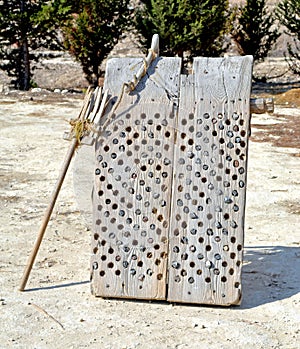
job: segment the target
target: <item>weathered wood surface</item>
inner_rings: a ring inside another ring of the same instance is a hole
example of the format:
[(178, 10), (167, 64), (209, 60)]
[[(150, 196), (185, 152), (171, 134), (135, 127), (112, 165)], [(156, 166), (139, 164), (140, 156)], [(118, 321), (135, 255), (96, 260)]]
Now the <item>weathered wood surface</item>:
[[(91, 194), (93, 189), (94, 179), (94, 151), (93, 147), (88, 146), (85, 144), (91, 145), (90, 139), (83, 139), (82, 144), (77, 153), (74, 163), (74, 168), (73, 172), (74, 176), (74, 186), (75, 196), (80, 210), (86, 221), (87, 226), (90, 228), (92, 227), (92, 207)], [(262, 114), (263, 113), (273, 113), (274, 109), (274, 103), (272, 98), (250, 98), (250, 113)], [(65, 139), (71, 140), (69, 131)]]
[[(129, 95), (123, 94), (115, 114), (108, 113), (101, 122), (109, 124), (97, 141), (93, 206), (94, 211), (91, 268), (92, 290), (96, 296), (150, 299), (166, 299), (170, 301), (221, 305), (238, 304), (241, 298), (241, 273), (243, 246), (248, 141), (250, 126), (250, 99), (252, 58), (248, 56), (224, 58), (198, 58), (194, 60), (193, 75), (180, 75), (181, 60), (173, 58), (157, 59), (134, 92)], [(122, 83), (130, 80), (139, 65), (143, 64), (142, 59), (113, 59), (108, 62), (105, 84), (116, 101), (122, 90)]]
[(274, 103), (273, 98), (251, 98), (250, 101), (250, 113), (262, 114), (265, 113), (273, 113), (274, 111)]
[[(96, 296), (150, 299), (166, 299), (168, 236), (170, 213), (171, 186), (173, 169), (172, 164), (174, 148), (175, 123), (181, 64), (181, 60), (176, 58), (158, 59), (153, 63), (135, 91), (129, 95), (124, 94), (114, 116), (97, 141), (94, 192), (93, 198), (94, 222), (92, 242), (91, 275), (93, 292)], [(113, 59), (108, 62), (104, 89), (108, 89), (113, 96), (120, 95), (122, 83), (129, 81), (142, 63), (142, 59)], [(102, 123), (113, 116), (109, 113)]]
[(247, 155), (250, 113), (249, 105), (251, 84), (252, 57), (245, 57), (217, 58), (198, 58), (194, 60), (193, 75), (181, 77), (180, 96), (180, 104), (177, 127), (178, 132), (174, 160), (174, 177), (172, 199), (169, 260), (169, 284), (168, 301), (225, 305), (240, 303), (241, 296), (241, 273), (243, 248)]

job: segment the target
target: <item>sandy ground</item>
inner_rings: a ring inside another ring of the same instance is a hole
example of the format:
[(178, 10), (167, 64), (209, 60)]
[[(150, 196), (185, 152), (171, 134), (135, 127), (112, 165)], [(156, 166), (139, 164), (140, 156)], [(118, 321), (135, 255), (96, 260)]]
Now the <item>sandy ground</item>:
[(82, 99), (81, 95), (46, 93), (0, 94), (0, 213), (0, 348), (218, 348), (276, 348), (293, 349), (300, 348), (300, 251), (299, 247), (300, 235), (300, 150), (299, 137), (300, 109), (277, 106), (273, 115), (252, 115), (252, 135), (250, 143), (243, 276), (243, 300), (241, 306), (227, 308), (122, 300), (94, 298), (91, 294), (89, 282), (90, 232), (77, 206), (73, 186), (72, 164), (60, 194), (25, 292), (19, 292), (18, 288), (27, 259), (32, 247), (63, 159), (69, 144), (62, 139), (63, 132), (69, 128), (67, 121), (77, 116)]

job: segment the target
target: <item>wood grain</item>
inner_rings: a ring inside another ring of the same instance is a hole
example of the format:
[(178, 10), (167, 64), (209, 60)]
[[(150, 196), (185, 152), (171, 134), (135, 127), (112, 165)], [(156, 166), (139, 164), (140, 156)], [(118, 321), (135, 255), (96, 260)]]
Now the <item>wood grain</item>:
[(225, 305), (240, 303), (241, 297), (241, 273), (243, 246), (247, 160), (247, 151), (249, 131), (250, 108), (249, 104), (251, 84), (252, 57), (231, 57), (229, 58), (198, 58), (194, 60), (193, 75), (181, 78), (180, 99), (177, 127), (178, 133), (174, 161), (174, 178), (172, 198), (169, 267), (169, 286), (168, 301)]
[(250, 125), (250, 97), (252, 66), (252, 56), (220, 58), (195, 58), (191, 76), (180, 75), (181, 60), (173, 58), (157, 58), (134, 92), (116, 99), (123, 83), (130, 80), (132, 72), (144, 63), (138, 59), (112, 59), (108, 64), (105, 85), (112, 97), (111, 110), (118, 99), (115, 116), (108, 112), (102, 123), (109, 125), (97, 140), (94, 193), (94, 232), (92, 240), (92, 290), (96, 296), (150, 299), (166, 299), (170, 301), (220, 305), (239, 304), (241, 297), (241, 274), (244, 234), (244, 225), (248, 142)]
[[(92, 289), (95, 296), (149, 299), (165, 299), (166, 289), (168, 245), (168, 235), (170, 211), (171, 185), (173, 169), (172, 164), (174, 148), (174, 131), (181, 64), (181, 60), (176, 58), (156, 59), (133, 93), (124, 94), (112, 120), (97, 141), (93, 208), (94, 206), (94, 225), (92, 243)], [(105, 86), (113, 97), (118, 95), (123, 83), (128, 81), (143, 62), (139, 59), (113, 59), (108, 62)]]

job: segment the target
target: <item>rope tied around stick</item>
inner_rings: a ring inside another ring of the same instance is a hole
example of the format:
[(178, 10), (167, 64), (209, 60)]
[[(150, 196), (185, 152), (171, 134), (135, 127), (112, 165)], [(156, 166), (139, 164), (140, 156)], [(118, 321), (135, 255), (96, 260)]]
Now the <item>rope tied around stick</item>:
[(69, 122), (71, 126), (71, 131), (70, 131), (73, 137), (77, 139), (78, 144), (80, 145), (82, 138), (88, 133), (93, 130), (93, 125), (91, 121), (87, 119), (82, 120), (80, 119), (71, 119)]
[(133, 92), (140, 81), (146, 74), (151, 63), (155, 60), (158, 55), (159, 49), (159, 38), (157, 34), (156, 33), (153, 37), (151, 47), (148, 51), (148, 54), (146, 58), (143, 58), (143, 64), (137, 73), (137, 74), (134, 75), (132, 80), (126, 83), (125, 84), (127, 93)]

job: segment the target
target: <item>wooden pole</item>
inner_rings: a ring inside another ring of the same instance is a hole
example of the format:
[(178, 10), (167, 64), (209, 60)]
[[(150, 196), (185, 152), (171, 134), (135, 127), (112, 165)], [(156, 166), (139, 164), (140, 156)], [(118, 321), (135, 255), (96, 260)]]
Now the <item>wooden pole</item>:
[[(49, 221), (54, 207), (66, 174), (74, 153), (79, 143), (77, 137), (74, 137), (72, 140), (65, 158), (57, 181), (54, 189), (51, 196), (50, 202), (45, 213), (38, 235), (31, 253), (28, 260), (21, 282), (19, 289), (20, 291), (24, 291), (33, 265), (41, 243)], [(86, 93), (85, 99), (78, 118), (79, 120), (83, 120), (89, 104), (91, 96), (90, 86)]]
[(69, 148), (60, 173), (51, 197), (50, 202), (45, 213), (39, 232), (32, 251), (30, 255), (22, 278), (21, 283), (19, 290), (24, 291), (33, 265), (41, 243), (49, 221), (59, 193), (66, 174), (73, 155), (76, 148), (78, 144), (77, 138), (74, 138)]

